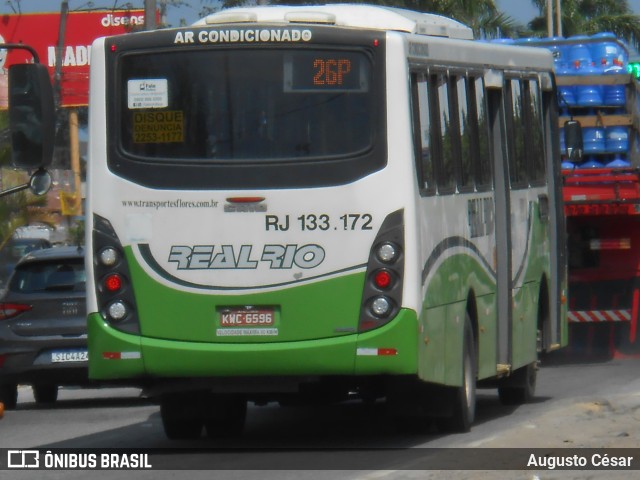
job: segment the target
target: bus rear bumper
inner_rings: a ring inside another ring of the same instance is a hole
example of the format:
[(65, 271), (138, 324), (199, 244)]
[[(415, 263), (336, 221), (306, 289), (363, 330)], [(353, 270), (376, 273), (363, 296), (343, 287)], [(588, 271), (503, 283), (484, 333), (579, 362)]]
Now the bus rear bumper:
[(324, 339), (286, 342), (232, 344), (176, 341), (151, 338), (124, 333), (114, 329), (103, 320), (99, 314), (90, 314), (88, 318), (89, 342), (89, 377), (96, 380), (113, 380), (161, 378), (198, 378), (248, 376), (259, 377), (271, 376), (380, 375), (408, 375), (417, 373), (418, 324), (415, 312), (404, 308), (388, 325), (368, 332)]

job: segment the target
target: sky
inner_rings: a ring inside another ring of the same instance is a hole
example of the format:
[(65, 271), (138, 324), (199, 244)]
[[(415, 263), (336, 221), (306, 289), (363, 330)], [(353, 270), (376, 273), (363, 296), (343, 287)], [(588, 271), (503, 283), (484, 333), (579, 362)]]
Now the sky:
[[(518, 22), (523, 24), (527, 23), (537, 15), (537, 11), (531, 0), (495, 0), (498, 8)], [(15, 13), (10, 6), (20, 4), (22, 12), (54, 12), (60, 10), (60, 0), (18, 0), (8, 1), (0, 2), (0, 14)], [(198, 14), (203, 3), (209, 6), (213, 4), (213, 0), (186, 0), (187, 6), (168, 8), (167, 23), (178, 27), (182, 18), (189, 24), (198, 20)], [(86, 8), (91, 4), (95, 7), (110, 8), (130, 2), (134, 7), (144, 8), (144, 0), (68, 0), (70, 9)], [(628, 4), (635, 13), (640, 15), (640, 0), (628, 0)], [(155, 0), (158, 5), (160, 0)]]
[[(497, 7), (505, 13), (520, 23), (526, 24), (536, 16), (538, 15), (537, 7), (535, 8), (532, 1), (528, 0), (495, 0)], [(627, 0), (628, 5), (632, 9), (633, 13), (640, 15), (640, 0)], [(553, 0), (553, 4), (555, 5), (556, 0)]]
[[(0, 3), (0, 14), (15, 14), (19, 4), (22, 13), (31, 13), (60, 12), (61, 0), (2, 0)], [(192, 23), (199, 19), (199, 12), (202, 5), (212, 6), (212, 0), (184, 0), (184, 3), (189, 5), (178, 8), (169, 6), (167, 22), (176, 27), (180, 25), (180, 20), (184, 18), (187, 24)], [(144, 0), (68, 0), (68, 3), (70, 11), (81, 9), (94, 8), (103, 8), (108, 9), (122, 7), (123, 5), (130, 4), (135, 8), (144, 9)], [(156, 0), (156, 4), (160, 5), (160, 0)]]

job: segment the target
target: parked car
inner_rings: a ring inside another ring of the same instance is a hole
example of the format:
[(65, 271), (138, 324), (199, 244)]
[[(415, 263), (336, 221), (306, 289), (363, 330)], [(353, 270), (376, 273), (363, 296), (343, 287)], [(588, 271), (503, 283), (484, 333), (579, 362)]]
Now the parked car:
[(18, 384), (28, 384), (32, 386), (36, 403), (52, 403), (56, 401), (59, 385), (80, 385), (88, 383), (85, 277), (84, 250), (79, 247), (58, 247), (32, 251), (18, 261), (5, 291), (0, 298), (0, 402), (4, 403), (6, 409), (16, 408)]
[(48, 240), (41, 238), (11, 238), (7, 243), (0, 251), (0, 286), (6, 282), (10, 276), (18, 260), (28, 253), (32, 251), (40, 249), (51, 248), (52, 244)]

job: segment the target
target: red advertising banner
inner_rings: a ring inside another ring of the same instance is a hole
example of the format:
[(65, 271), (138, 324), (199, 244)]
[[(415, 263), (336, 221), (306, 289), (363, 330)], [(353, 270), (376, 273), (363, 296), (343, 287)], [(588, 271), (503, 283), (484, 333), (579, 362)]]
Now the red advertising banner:
[[(61, 55), (61, 76), (60, 80), (61, 106), (86, 106), (88, 102), (88, 85), (91, 44), (96, 38), (126, 33), (144, 28), (144, 8), (136, 10), (100, 10), (69, 12), (66, 17)], [(22, 43), (33, 47), (39, 55), (40, 61), (48, 67), (53, 83), (56, 67), (56, 51), (59, 43), (60, 23), (62, 18), (60, 13), (5, 15), (0, 16), (0, 43)], [(32, 62), (32, 57), (26, 50), (0, 50), (0, 108), (8, 108), (7, 91), (8, 67), (14, 63)]]

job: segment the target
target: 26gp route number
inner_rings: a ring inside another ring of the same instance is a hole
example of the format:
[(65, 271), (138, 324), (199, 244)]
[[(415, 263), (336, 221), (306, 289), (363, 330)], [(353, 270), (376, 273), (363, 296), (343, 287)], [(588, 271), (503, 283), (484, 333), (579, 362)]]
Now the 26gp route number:
[(373, 219), (372, 215), (367, 213), (364, 214), (350, 213), (339, 216), (337, 219), (332, 219), (328, 214), (304, 214), (299, 216), (292, 220), (289, 215), (280, 216), (276, 215), (265, 215), (266, 230), (287, 231), (292, 225), (296, 225), (302, 231), (313, 231), (318, 230), (322, 231), (335, 230), (372, 230), (372, 223)]

